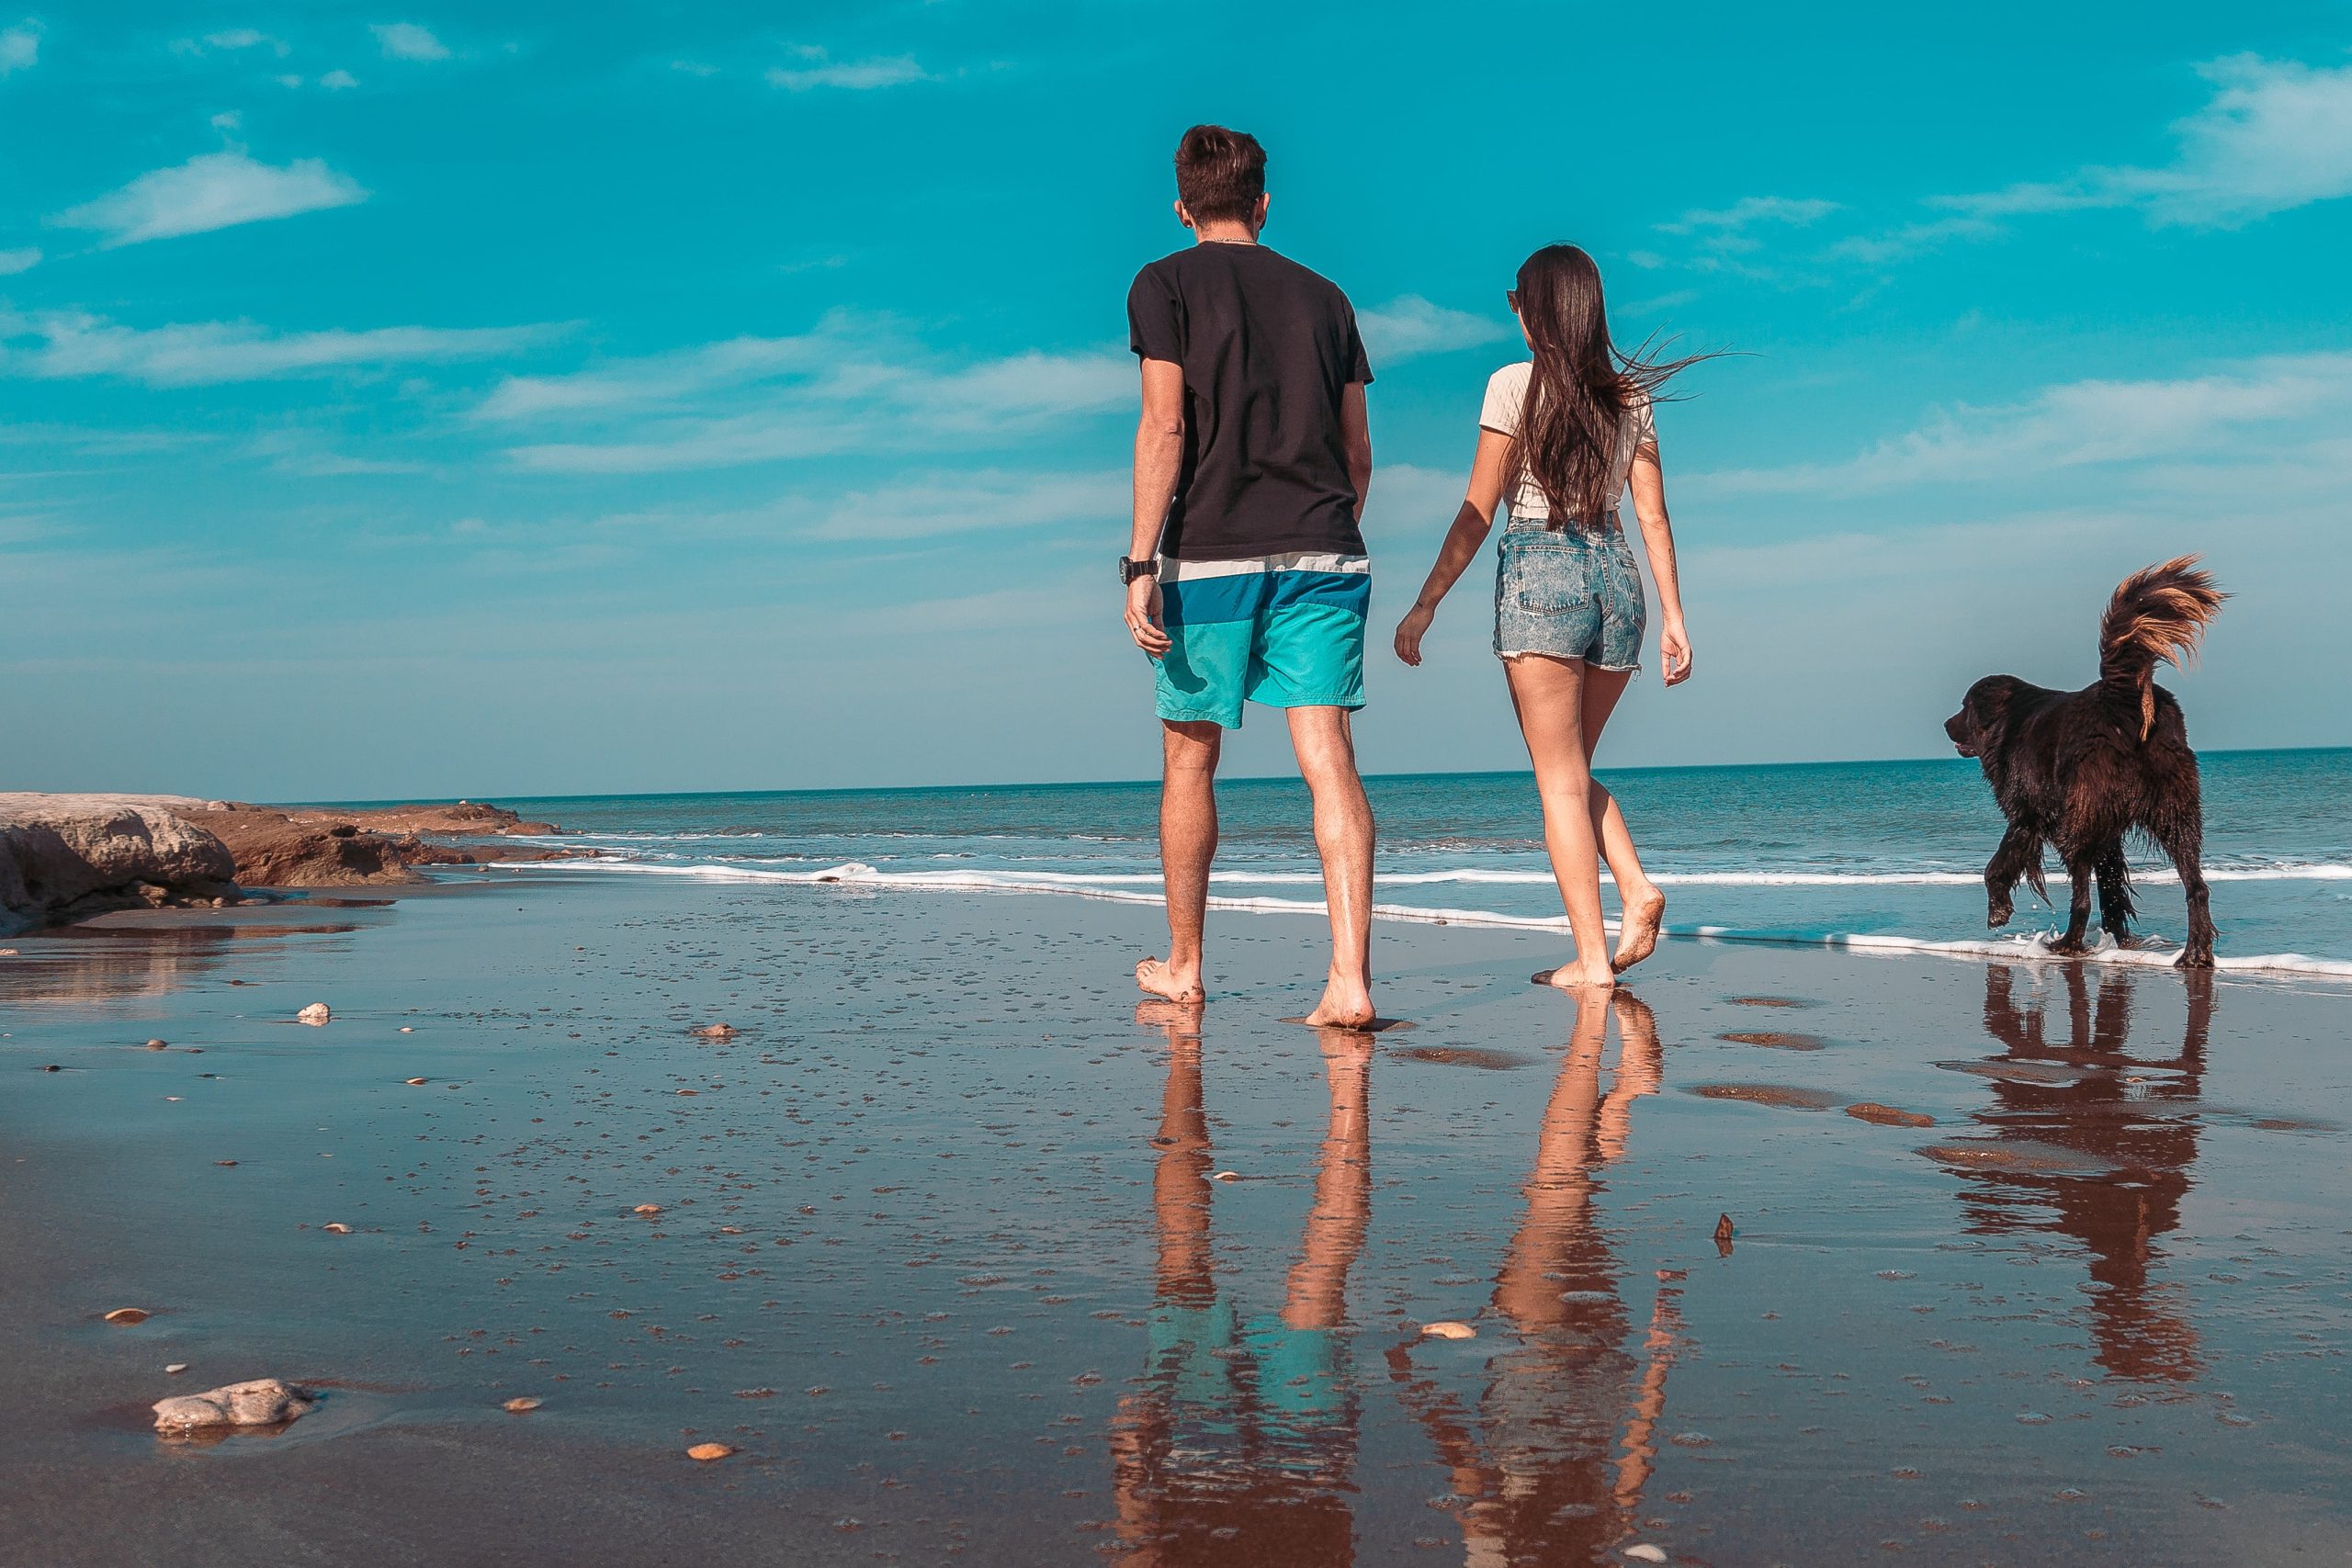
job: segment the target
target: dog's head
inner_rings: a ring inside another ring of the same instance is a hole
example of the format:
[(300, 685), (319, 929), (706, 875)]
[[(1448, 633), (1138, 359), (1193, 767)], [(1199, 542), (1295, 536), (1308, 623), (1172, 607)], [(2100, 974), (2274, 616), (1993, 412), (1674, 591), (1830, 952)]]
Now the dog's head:
[(2025, 683), (2011, 675), (1994, 675), (1979, 680), (1969, 689), (1959, 711), (1945, 721), (1945, 731), (1962, 757), (1979, 758), (1995, 749), (2007, 727), (2014, 700)]

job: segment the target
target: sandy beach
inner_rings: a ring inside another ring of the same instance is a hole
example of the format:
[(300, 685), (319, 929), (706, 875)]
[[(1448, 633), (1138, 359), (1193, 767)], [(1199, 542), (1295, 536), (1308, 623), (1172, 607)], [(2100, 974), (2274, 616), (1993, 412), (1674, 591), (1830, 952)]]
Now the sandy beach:
[[(1307, 918), (1227, 918), (1217, 938), (1226, 983), (1202, 1015), (1138, 1014), (1123, 968), (1153, 942), (1157, 911), (1071, 899), (459, 870), (393, 901), (324, 894), (266, 908), (127, 913), (10, 942), (0, 964), (0, 1172), (11, 1240), (0, 1331), (18, 1393), (0, 1449), (0, 1560), (49, 1564), (786, 1562), (1533, 1563), (1848, 1561), (1887, 1549), (1926, 1562), (2306, 1562), (2351, 1551), (2352, 1439), (2338, 1411), (2351, 1279), (2342, 990), (2324, 984), (1670, 942), (1605, 1017), (1525, 985), (1554, 940), (1540, 933), (1382, 925), (1383, 1011), (1413, 1024), (1366, 1039), (1282, 1024), (1309, 1002)], [(319, 1407), (280, 1433), (175, 1443), (151, 1431), (153, 1401), (266, 1375), (314, 1391)]]

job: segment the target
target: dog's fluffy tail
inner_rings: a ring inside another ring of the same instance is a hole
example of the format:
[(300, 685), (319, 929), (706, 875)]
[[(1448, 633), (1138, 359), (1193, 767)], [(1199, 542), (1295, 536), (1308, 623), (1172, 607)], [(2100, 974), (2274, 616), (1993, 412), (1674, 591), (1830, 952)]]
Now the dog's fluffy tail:
[(2206, 626), (2216, 616), (2226, 595), (2217, 589), (2210, 573), (2198, 569), (2199, 556), (2179, 557), (2140, 571), (2119, 585), (2102, 618), (2100, 632), (2101, 682), (2135, 694), (2142, 720), (2141, 738), (2144, 740), (2154, 726), (2155, 707), (2153, 676), (2158, 660), (2178, 665), (2194, 658)]

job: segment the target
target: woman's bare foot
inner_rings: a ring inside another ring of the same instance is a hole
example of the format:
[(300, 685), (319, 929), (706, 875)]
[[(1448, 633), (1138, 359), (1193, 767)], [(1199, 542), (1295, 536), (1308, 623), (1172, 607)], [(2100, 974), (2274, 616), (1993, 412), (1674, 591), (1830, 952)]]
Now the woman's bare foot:
[(1366, 984), (1363, 980), (1344, 978), (1334, 970), (1329, 975), (1326, 991), (1317, 1005), (1302, 1021), (1310, 1026), (1361, 1030), (1368, 1029), (1375, 1021), (1376, 1016)]
[(1657, 946), (1667, 901), (1663, 893), (1652, 884), (1642, 892), (1624, 897), (1619, 944), (1611, 966), (1619, 974), (1649, 956)]
[(1578, 963), (1561, 966), (1555, 969), (1538, 972), (1531, 976), (1532, 983), (1572, 993), (1589, 990), (1611, 990), (1617, 985), (1614, 971), (1604, 965), (1588, 965)]
[(1137, 962), (1135, 971), (1137, 986), (1145, 992), (1170, 1002), (1195, 1003), (1204, 1000), (1204, 993), (1197, 967), (1184, 973), (1156, 956)]

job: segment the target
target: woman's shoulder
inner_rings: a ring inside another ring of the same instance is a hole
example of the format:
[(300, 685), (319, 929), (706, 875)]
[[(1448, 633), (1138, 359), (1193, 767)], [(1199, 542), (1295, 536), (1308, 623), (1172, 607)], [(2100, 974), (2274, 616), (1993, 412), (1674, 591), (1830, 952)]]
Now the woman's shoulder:
[(1532, 376), (1532, 358), (1507, 364), (1493, 373), (1488, 379), (1488, 389), (1500, 389), (1524, 386)]

